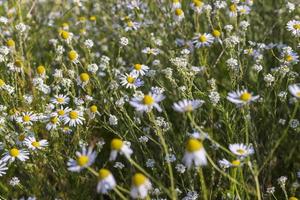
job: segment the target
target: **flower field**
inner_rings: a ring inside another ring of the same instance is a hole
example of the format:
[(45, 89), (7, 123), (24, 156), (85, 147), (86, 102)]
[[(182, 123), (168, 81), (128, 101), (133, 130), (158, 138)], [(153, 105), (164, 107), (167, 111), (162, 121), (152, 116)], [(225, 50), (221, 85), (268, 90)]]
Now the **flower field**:
[(300, 0), (8, 0), (0, 0), (0, 199), (28, 199), (83, 200), (87, 199), (114, 200), (138, 199), (157, 200), (300, 200), (300, 67), (299, 63), (300, 43)]

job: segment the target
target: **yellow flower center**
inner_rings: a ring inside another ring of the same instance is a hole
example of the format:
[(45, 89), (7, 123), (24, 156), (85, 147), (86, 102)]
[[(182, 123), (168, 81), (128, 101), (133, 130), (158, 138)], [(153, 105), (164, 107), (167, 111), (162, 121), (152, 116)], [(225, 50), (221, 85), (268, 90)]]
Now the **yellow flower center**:
[(52, 124), (56, 124), (58, 122), (58, 118), (56, 117), (52, 117), (50, 120)]
[(203, 148), (203, 146), (202, 142), (196, 139), (192, 138), (193, 139), (189, 139), (186, 145), (186, 150), (190, 152), (194, 152), (199, 150)]
[(0, 87), (4, 86), (5, 84), (5, 83), (1, 78), (0, 80)]
[(62, 110), (58, 110), (57, 114), (58, 112), (58, 115), (63, 116), (65, 113), (65, 111), (61, 109)]
[(133, 83), (135, 82), (135, 78), (131, 76), (128, 76), (127, 78), (127, 82), (132, 84)]
[(140, 70), (142, 69), (142, 65), (140, 64), (135, 64), (134, 66), (135, 70), (139, 71)]
[(147, 179), (144, 175), (140, 173), (137, 173), (133, 176), (132, 181), (133, 185), (138, 187), (144, 184), (145, 184), (145, 183)]
[(78, 55), (76, 51), (72, 50), (68, 53), (68, 58), (72, 61), (76, 60), (78, 57)]
[(189, 112), (193, 111), (193, 106), (191, 105), (187, 105), (185, 109), (188, 113)]
[(179, 0), (173, 0), (173, 3), (179, 3)]
[(25, 140), (25, 136), (26, 135), (22, 134), (18, 136), (18, 140), (20, 141), (24, 141)]
[(217, 30), (213, 30), (212, 34), (213, 34), (214, 37), (220, 37), (221, 33), (221, 32)]
[(20, 68), (24, 65), (23, 64), (21, 60), (16, 60), (14, 64), (15, 64), (15, 66)]
[(299, 199), (295, 197), (291, 197), (287, 200), (297, 200)]
[(72, 111), (69, 113), (69, 117), (72, 119), (77, 119), (78, 117), (78, 112), (76, 111)]
[(244, 92), (240, 97), (241, 100), (244, 101), (249, 101), (252, 97), (252, 95), (250, 93), (246, 92)]
[(68, 28), (69, 26), (69, 24), (67, 23), (63, 23), (62, 26), (64, 28)]
[(123, 141), (120, 139), (113, 139), (111, 142), (111, 148), (114, 150), (120, 150), (121, 149), (123, 145)]
[(298, 97), (300, 97), (300, 92), (297, 92), (296, 95)]
[(96, 16), (90, 16), (89, 20), (92, 21), (96, 21)]
[(82, 17), (79, 17), (79, 21), (83, 21), (81, 22), (86, 21), (86, 18), (84, 16), (80, 16)]
[(202, 7), (203, 4), (202, 1), (198, 0), (193, 0), (193, 2), (196, 8), (197, 7)]
[(37, 148), (38, 147), (40, 147), (40, 143), (36, 141), (35, 141), (31, 143), (32, 145), (33, 146)]
[(232, 4), (232, 6), (231, 4), (229, 8), (231, 12), (236, 12), (237, 10), (237, 8), (235, 4)]
[(183, 10), (178, 8), (175, 10), (175, 15), (179, 16), (183, 15)]
[(29, 115), (24, 115), (23, 118), (24, 123), (25, 122), (29, 122), (31, 119)]
[(285, 58), (286, 61), (289, 62), (293, 61), (293, 57), (291, 55), (287, 55)]
[(61, 37), (66, 40), (67, 39), (70, 37), (70, 33), (67, 31), (62, 30), (60, 34)]
[(237, 149), (237, 152), (242, 155), (243, 154), (245, 154), (247, 152), (243, 149)]
[(230, 163), (234, 166), (239, 166), (241, 164), (240, 160), (234, 160)]
[(14, 40), (10, 39), (9, 40), (8, 39), (6, 43), (8, 47), (14, 47), (15, 45), (15, 44)]
[(154, 98), (150, 95), (145, 95), (143, 99), (143, 103), (146, 105), (150, 105), (154, 103)]
[(64, 98), (59, 97), (56, 99), (58, 103), (64, 103), (65, 99), (64, 101)]
[(90, 108), (90, 110), (92, 113), (96, 113), (98, 109), (96, 105), (92, 105)]
[(9, 114), (12, 115), (16, 114), (17, 113), (17, 109), (15, 108), (13, 108), (9, 110)]
[(112, 173), (108, 170), (103, 168), (101, 169), (100, 169), (98, 173), (99, 179), (103, 180), (104, 179), (110, 175)]
[(298, 24), (294, 24), (293, 27), (295, 29), (300, 30), (300, 23)]
[(45, 67), (41, 65), (37, 67), (37, 70), (36, 70), (39, 75), (41, 75), (45, 73)]
[(128, 27), (133, 27), (134, 25), (132, 21), (128, 21), (127, 24)]
[(207, 40), (206, 36), (205, 35), (201, 35), (199, 38), (200, 41), (202, 42), (206, 42)]
[(87, 82), (90, 78), (88, 74), (86, 73), (81, 73), (80, 76), (80, 80), (83, 82)]
[(89, 161), (89, 157), (84, 155), (80, 156), (77, 158), (77, 164), (82, 167), (86, 165)]
[(20, 153), (18, 149), (14, 148), (12, 148), (9, 152), (12, 157), (17, 157)]

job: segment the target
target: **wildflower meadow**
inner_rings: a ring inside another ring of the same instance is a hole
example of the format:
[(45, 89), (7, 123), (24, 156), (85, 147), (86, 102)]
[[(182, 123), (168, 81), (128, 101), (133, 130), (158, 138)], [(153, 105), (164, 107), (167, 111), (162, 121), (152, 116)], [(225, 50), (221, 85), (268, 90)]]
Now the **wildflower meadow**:
[(166, 200), (300, 200), (300, 65), (299, 61), (300, 45), (300, 0), (0, 0), (0, 199), (47, 200), (125, 200), (129, 199)]

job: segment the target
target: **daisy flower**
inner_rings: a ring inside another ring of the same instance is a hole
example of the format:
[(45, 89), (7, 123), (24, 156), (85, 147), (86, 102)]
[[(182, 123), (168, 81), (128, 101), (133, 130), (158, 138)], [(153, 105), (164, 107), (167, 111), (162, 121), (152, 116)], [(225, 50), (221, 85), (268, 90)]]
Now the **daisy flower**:
[(42, 149), (47, 146), (48, 146), (48, 144), (47, 140), (43, 139), (44, 140), (37, 141), (35, 137), (29, 137), (27, 138), (26, 138), (24, 142), (27, 147), (32, 150), (37, 150), (38, 148), (38, 150)]
[(300, 98), (300, 84), (293, 84), (288, 86), (289, 91), (294, 97), (299, 98)]
[(70, 98), (66, 95), (61, 94), (57, 95), (54, 95), (54, 98), (52, 98), (51, 97), (50, 102), (57, 105), (61, 105), (68, 104), (70, 100)]
[(181, 8), (181, 4), (179, 0), (173, 0), (172, 3), (172, 9), (174, 10), (180, 8)]
[(78, 53), (74, 50), (72, 50), (68, 52), (68, 57), (70, 61), (74, 63), (78, 63), (80, 61), (78, 60), (79, 56)]
[(0, 89), (5, 89), (5, 86), (6, 84), (4, 80), (0, 79)]
[(43, 78), (45, 77), (46, 71), (45, 67), (43, 65), (39, 65), (36, 70), (36, 72), (38, 75), (39, 76)]
[(51, 117), (57, 116), (60, 118), (58, 119), (63, 119), (67, 113), (71, 111), (71, 109), (67, 107), (66, 108), (60, 107), (60, 108), (56, 110), (56, 111), (51, 114)]
[(134, 199), (142, 199), (146, 198), (148, 194), (148, 189), (149, 191), (152, 187), (151, 183), (147, 177), (140, 173), (136, 173), (133, 177), (132, 180), (132, 184), (130, 192), (130, 196)]
[(204, 3), (200, 0), (192, 0), (192, 3), (191, 1), (190, 6), (194, 12), (198, 13), (196, 14), (201, 14), (203, 11), (203, 7)]
[(241, 16), (242, 15), (248, 15), (249, 14), (251, 10), (249, 6), (245, 5), (241, 5), (243, 6), (238, 6), (237, 9)]
[(296, 20), (291, 20), (287, 23), (287, 27), (288, 31), (289, 31), (296, 37), (300, 37), (300, 21)]
[(185, 16), (183, 10), (179, 8), (177, 8), (176, 10), (175, 8), (174, 15), (174, 20), (177, 22), (181, 22), (184, 18)]
[(83, 87), (87, 85), (90, 79), (90, 76), (86, 73), (82, 73), (78, 76), (77, 81), (78, 81), (78, 85), (82, 86)]
[(127, 20), (125, 30), (126, 32), (136, 30), (140, 27), (140, 24), (138, 22), (130, 21), (132, 20)]
[(131, 76), (132, 75), (140, 76), (138, 75), (143, 76), (144, 76), (149, 69), (149, 67), (145, 65), (141, 64), (134, 64), (132, 68)]
[(195, 167), (207, 165), (206, 152), (201, 141), (194, 138), (190, 138), (187, 143), (186, 146), (186, 150), (183, 158), (183, 162), (187, 168), (190, 168), (194, 163)]
[(282, 56), (284, 64), (288, 65), (289, 64), (297, 64), (299, 61), (299, 55), (298, 57), (297, 53), (292, 50), (288, 50), (288, 51), (283, 52), (281, 56)]
[(89, 107), (87, 111), (88, 115), (89, 115), (90, 119), (94, 119), (96, 115), (100, 115), (99, 110), (98, 112), (98, 107), (95, 105), (93, 105)]
[(245, 157), (254, 153), (254, 150), (252, 146), (251, 145), (239, 144), (230, 144), (229, 147), (230, 151), (234, 154), (241, 157)]
[(152, 93), (151, 92), (146, 95), (145, 94), (141, 95), (137, 95), (132, 98), (130, 102), (130, 103), (137, 111), (142, 112), (149, 112), (154, 108), (156, 108), (160, 113), (162, 110), (158, 103), (164, 99), (164, 95), (160, 94)]
[(120, 79), (122, 87), (123, 86), (125, 86), (125, 88), (136, 89), (136, 88), (141, 86), (143, 85), (143, 81), (142, 81), (138, 78), (136, 77), (138, 77), (136, 73), (132, 73), (128, 74), (127, 73), (123, 75), (121, 75)]
[(65, 114), (63, 118), (64, 124), (69, 124), (69, 126), (73, 127), (74, 125), (74, 127), (79, 124), (82, 125), (84, 120), (82, 111), (74, 110), (69, 111), (66, 115)]
[(24, 161), (30, 158), (28, 157), (29, 153), (26, 151), (21, 149), (13, 148), (9, 150), (4, 153), (4, 155), (1, 160), (3, 162), (13, 162), (17, 159), (18, 159), (23, 162)]
[(239, 90), (232, 92), (228, 93), (227, 99), (231, 102), (236, 104), (238, 105), (242, 105), (247, 104), (251, 102), (256, 101), (259, 97), (259, 95), (255, 96), (253, 96), (253, 94), (248, 92), (247, 89), (241, 91)]
[(194, 38), (193, 37), (192, 42), (196, 48), (206, 47), (210, 46), (213, 42), (214, 41), (214, 37), (210, 34), (206, 33), (202, 34), (196, 34)]
[(237, 5), (235, 4), (231, 4), (229, 7), (229, 16), (232, 17), (236, 17), (237, 15)]
[(107, 169), (103, 168), (99, 170), (98, 175), (99, 181), (97, 185), (97, 192), (102, 194), (106, 194), (109, 190), (111, 190), (116, 186), (116, 182), (114, 177), (110, 171)]
[(87, 167), (91, 166), (94, 162), (96, 158), (97, 155), (95, 151), (93, 151), (92, 147), (89, 147), (87, 150), (85, 145), (84, 147), (83, 145), (81, 152), (77, 151), (76, 154), (77, 158), (75, 159), (77, 160), (70, 158), (67, 164), (68, 168), (69, 171), (78, 172)]
[(125, 157), (129, 158), (133, 152), (128, 143), (129, 142), (123, 141), (120, 139), (118, 139), (116, 138), (111, 141), (111, 151), (109, 159), (111, 161), (116, 160), (118, 153), (122, 154), (120, 155), (125, 155)]
[(38, 119), (35, 114), (34, 114), (31, 112), (25, 112), (21, 114), (22, 115), (18, 117), (17, 120), (18, 122), (23, 124), (24, 125), (32, 125), (33, 123), (34, 122), (38, 120)]
[(0, 177), (6, 174), (7, 168), (8, 170), (7, 163), (2, 161), (1, 159), (0, 162)]
[(219, 160), (219, 164), (222, 168), (226, 169), (227, 168), (233, 167), (237, 167), (241, 166), (241, 160), (238, 159), (236, 160), (231, 161), (231, 162), (226, 159), (221, 159), (223, 160)]
[(48, 131), (53, 130), (55, 130), (60, 123), (60, 120), (58, 116), (52, 116), (51, 118), (50, 116), (48, 123), (47, 122), (46, 128)]
[(173, 109), (178, 112), (190, 112), (196, 109), (201, 106), (204, 102), (203, 100), (191, 100), (186, 99), (182, 100), (178, 102), (173, 104)]
[(142, 52), (142, 53), (150, 55), (158, 55), (160, 53), (160, 49), (156, 48), (153, 48), (147, 47), (143, 49)]

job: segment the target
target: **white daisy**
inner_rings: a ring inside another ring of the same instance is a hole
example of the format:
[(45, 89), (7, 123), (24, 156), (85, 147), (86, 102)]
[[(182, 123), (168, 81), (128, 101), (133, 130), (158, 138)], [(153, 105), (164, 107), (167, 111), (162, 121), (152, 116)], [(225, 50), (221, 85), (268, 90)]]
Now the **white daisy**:
[(37, 150), (38, 148), (38, 150), (42, 149), (47, 146), (48, 146), (48, 144), (47, 140), (43, 139), (44, 140), (37, 141), (35, 137), (29, 136), (31, 137), (26, 138), (24, 142), (24, 143), (28, 148), (32, 150)]
[(149, 69), (149, 67), (145, 65), (141, 64), (134, 64), (132, 68), (132, 70), (131, 75), (140, 76), (144, 76)]
[(233, 103), (237, 104), (238, 105), (242, 105), (247, 104), (251, 102), (256, 101), (259, 97), (259, 95), (255, 96), (253, 96), (253, 94), (248, 92), (247, 89), (243, 89), (245, 90), (239, 90), (232, 92), (228, 93), (227, 99)]
[(55, 116), (59, 117), (59, 120), (63, 120), (64, 116), (72, 110), (73, 109), (71, 109), (67, 107), (65, 108), (62, 107), (58, 108), (55, 112), (51, 113), (51, 117), (55, 117)]
[(187, 168), (190, 168), (194, 163), (195, 167), (208, 165), (207, 164), (206, 152), (201, 141), (194, 138), (190, 138), (187, 143), (186, 146), (186, 150), (183, 158), (183, 162)]
[(300, 84), (293, 84), (288, 86), (289, 91), (294, 97), (299, 98), (300, 98)]
[(121, 141), (123, 140), (119, 139), (116, 138), (111, 141), (111, 151), (109, 159), (111, 161), (116, 160), (118, 153), (122, 154), (120, 155), (125, 155), (125, 157), (129, 158), (133, 152), (129, 145), (126, 141)]
[(38, 120), (37, 116), (34, 114), (32, 113), (34, 112), (25, 112), (21, 114), (22, 115), (17, 118), (17, 122), (22, 123), (24, 125), (32, 125), (33, 123), (34, 122)]
[(201, 14), (203, 11), (204, 3), (200, 0), (192, 0), (192, 3), (191, 1), (190, 6), (194, 12), (198, 13), (196, 14)]
[(48, 122), (46, 126), (46, 128), (48, 131), (53, 130), (55, 130), (60, 123), (60, 118), (57, 116), (53, 116), (51, 117), (50, 117)]
[(115, 178), (114, 177), (110, 171), (106, 169), (102, 168), (101, 170), (100, 168), (98, 175), (99, 181), (97, 185), (97, 192), (102, 194), (106, 194), (106, 193), (114, 188), (115, 188), (116, 184)]
[(128, 19), (126, 23), (125, 30), (126, 32), (135, 30), (139, 29), (140, 25), (140, 23), (129, 20)]
[(148, 178), (144, 176), (144, 175), (140, 173), (137, 173), (133, 176), (132, 180), (132, 184), (130, 192), (130, 196), (134, 199), (143, 199), (147, 197), (148, 193), (148, 192), (152, 187), (151, 183)]
[(153, 108), (153, 107), (157, 109), (160, 113), (162, 110), (158, 103), (164, 99), (164, 95), (160, 94), (152, 93), (150, 92), (149, 94), (145, 95), (146, 94), (141, 95), (137, 95), (132, 98), (130, 102), (130, 103), (137, 111), (142, 112), (150, 112)]
[(192, 40), (193, 43), (196, 48), (206, 47), (210, 46), (213, 42), (214, 41), (214, 37), (210, 34), (206, 33), (202, 34), (196, 34), (195, 36)]
[(61, 105), (68, 104), (70, 100), (70, 98), (66, 95), (61, 94), (57, 95), (54, 95), (54, 98), (51, 98), (50, 102), (51, 100), (51, 104), (52, 103), (59, 105)]
[(288, 31), (289, 31), (296, 37), (300, 37), (300, 21), (296, 20), (291, 20), (287, 23), (287, 27)]
[(288, 51), (282, 52), (281, 56), (283, 60), (284, 64), (288, 65), (291, 64), (297, 64), (299, 61), (299, 57), (297, 53), (292, 50)]
[(85, 168), (90, 166), (93, 164), (95, 160), (97, 155), (95, 151), (93, 151), (92, 147), (89, 147), (87, 150), (85, 146), (83, 146), (81, 152), (77, 151), (76, 154), (77, 158), (75, 159), (77, 160), (70, 158), (67, 164), (68, 165), (68, 169), (69, 171), (78, 172)]
[(183, 10), (179, 8), (177, 8), (176, 10), (175, 8), (174, 15), (174, 20), (177, 22), (181, 22), (184, 18), (185, 16)]
[(178, 112), (190, 112), (196, 109), (201, 106), (204, 102), (203, 100), (191, 100), (186, 99), (182, 100), (178, 102), (173, 104), (173, 109)]
[(96, 115), (100, 115), (99, 110), (98, 112), (98, 107), (95, 105), (90, 106), (87, 110), (87, 114), (88, 113), (90, 119), (94, 119)]
[(238, 159), (236, 160), (231, 161), (231, 162), (226, 159), (221, 159), (223, 160), (219, 160), (218, 162), (221, 167), (225, 169), (228, 168), (233, 167), (237, 167), (241, 166), (241, 160)]
[(251, 10), (249, 6), (245, 5), (240, 5), (242, 6), (237, 6), (237, 9), (240, 15), (248, 15), (249, 14)]
[(237, 11), (237, 5), (235, 4), (231, 4), (229, 7), (229, 16), (232, 17), (236, 17), (238, 12)]
[(2, 161), (1, 159), (0, 162), (0, 177), (6, 174), (7, 168), (8, 170), (7, 163)]
[(251, 145), (239, 144), (230, 144), (229, 147), (230, 151), (234, 154), (238, 156), (245, 157), (254, 153), (254, 150), (252, 146)]
[(82, 125), (84, 120), (85, 120), (83, 116), (83, 115), (82, 111), (76, 110), (72, 110), (70, 111), (66, 114), (65, 114), (63, 118), (64, 124), (69, 124), (69, 126), (73, 127), (74, 125), (74, 127), (78, 125), (78, 124)]
[(173, 0), (172, 3), (172, 9), (174, 10), (180, 8), (181, 8), (181, 4), (179, 0)]
[(30, 158), (28, 157), (29, 153), (25, 150), (14, 148), (13, 148), (9, 150), (4, 153), (4, 155), (1, 160), (3, 162), (14, 162), (16, 158), (23, 162), (24, 161)]
[(143, 81), (141, 81), (138, 77), (136, 73), (134, 73), (126, 74), (128, 73), (121, 75), (120, 79), (121, 83), (121, 85), (127, 87), (125, 88), (136, 89), (136, 88), (141, 86), (143, 85)]
[(85, 73), (81, 73), (78, 77), (77, 79), (78, 83), (78, 85), (82, 86), (83, 87), (84, 87), (89, 83), (90, 79), (90, 78), (89, 74)]

